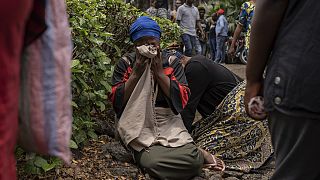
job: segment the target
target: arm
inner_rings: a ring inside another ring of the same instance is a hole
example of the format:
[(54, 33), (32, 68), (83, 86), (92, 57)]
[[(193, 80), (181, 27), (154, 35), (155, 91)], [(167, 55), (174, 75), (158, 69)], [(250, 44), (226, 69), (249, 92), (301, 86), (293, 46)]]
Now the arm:
[(234, 33), (232, 40), (232, 42), (230, 46), (229, 52), (227, 52), (233, 56), (235, 52), (235, 46), (236, 42), (240, 35), (243, 27), (243, 25), (239, 24), (238, 23)]
[(131, 74), (128, 79), (125, 83), (124, 88), (124, 94), (123, 103), (126, 104), (126, 103), (129, 99), (135, 87), (144, 71), (147, 63), (146, 58), (138, 53), (137, 51), (136, 53), (136, 59), (134, 67)]
[(241, 7), (240, 15), (239, 16), (239, 20), (232, 39), (232, 44), (231, 42), (230, 48), (228, 52), (230, 55), (234, 56), (235, 52), (235, 46), (236, 42), (238, 39), (243, 29), (243, 27), (247, 22), (248, 14), (246, 9), (248, 8), (248, 4), (244, 3), (243, 3)]
[(198, 29), (199, 29), (202, 36), (204, 36), (205, 35), (202, 27), (201, 24), (200, 20), (197, 20), (196, 25)]
[(135, 67), (132, 69), (130, 65), (123, 59), (120, 59), (114, 70), (112, 78), (112, 91), (110, 95), (110, 98), (112, 102), (113, 106), (114, 109), (117, 115), (117, 117), (120, 117), (125, 106), (133, 91), (133, 90), (141, 76), (144, 71), (145, 64), (137, 62), (138, 60), (139, 59), (136, 60)]
[(216, 23), (216, 36), (217, 36), (221, 33), (223, 26), (223, 24), (220, 18), (219, 18)]
[(268, 59), (272, 50), (273, 45), (283, 17), (288, 4), (288, 0), (271, 0), (259, 0), (256, 4), (255, 14), (253, 19), (252, 26), (250, 41), (250, 45), (249, 58), (246, 71), (247, 85), (246, 84), (245, 100), (246, 110), (248, 110), (248, 103), (251, 98), (258, 95), (262, 88), (263, 78), (262, 76)]
[(199, 62), (190, 62), (186, 67), (185, 72), (188, 83), (191, 93), (191, 95), (187, 105), (183, 111), (182, 110), (181, 115), (185, 125), (189, 132), (191, 131), (191, 127), (194, 120), (196, 111), (199, 103), (209, 83), (208, 78), (207, 80), (208, 74), (208, 73), (207, 69), (202, 66)]
[(176, 21), (179, 26), (180, 26), (180, 24), (182, 17), (182, 12), (180, 6), (177, 10), (176, 17)]

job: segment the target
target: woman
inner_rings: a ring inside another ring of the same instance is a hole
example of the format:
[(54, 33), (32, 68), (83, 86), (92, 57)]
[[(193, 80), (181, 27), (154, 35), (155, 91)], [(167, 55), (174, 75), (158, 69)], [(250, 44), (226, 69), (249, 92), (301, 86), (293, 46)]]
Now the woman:
[(176, 57), (172, 56), (161, 55), (159, 46), (160, 42), (161, 32), (159, 25), (149, 17), (143, 16), (137, 19), (130, 27), (130, 36), (135, 46), (135, 52), (126, 55), (120, 60), (115, 68), (112, 80), (112, 91), (111, 98), (113, 106), (119, 120), (117, 127), (120, 136), (125, 145), (133, 151), (135, 160), (142, 169), (152, 176), (161, 179), (189, 179), (199, 174), (204, 163), (211, 164), (216, 170), (224, 170), (223, 163), (208, 153), (197, 148), (185, 127), (179, 114), (185, 106), (188, 100), (190, 94), (182, 67), (179, 61)]
[[(191, 91), (191, 95), (188, 103), (182, 114), (183, 119), (190, 132), (192, 131), (192, 136), (199, 147), (204, 149), (222, 159), (226, 164), (227, 169), (237, 170), (246, 172), (261, 167), (268, 158), (272, 155), (273, 151), (271, 144), (270, 135), (267, 126), (267, 120), (257, 121), (252, 119), (246, 114), (243, 100), (245, 87), (246, 82), (221, 65), (213, 62), (203, 56), (188, 57), (184, 56), (181, 61), (184, 67), (187, 80)], [(196, 110), (202, 115), (202, 119), (191, 126), (195, 116)]]

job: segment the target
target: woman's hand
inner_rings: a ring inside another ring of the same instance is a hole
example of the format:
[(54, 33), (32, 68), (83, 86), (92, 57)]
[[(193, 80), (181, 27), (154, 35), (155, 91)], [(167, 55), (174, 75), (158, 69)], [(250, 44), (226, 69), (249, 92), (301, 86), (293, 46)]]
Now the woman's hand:
[(132, 75), (138, 77), (136, 78), (140, 78), (141, 76), (144, 72), (146, 68), (146, 66), (149, 61), (149, 59), (144, 56), (141, 55), (137, 49), (136, 51), (136, 59), (133, 69)]
[(151, 68), (151, 69), (153, 72), (156, 80), (157, 79), (160, 77), (165, 76), (164, 72), (163, 71), (163, 65), (162, 58), (161, 54), (160, 49), (161, 48), (157, 47), (157, 55), (154, 59), (153, 57)]

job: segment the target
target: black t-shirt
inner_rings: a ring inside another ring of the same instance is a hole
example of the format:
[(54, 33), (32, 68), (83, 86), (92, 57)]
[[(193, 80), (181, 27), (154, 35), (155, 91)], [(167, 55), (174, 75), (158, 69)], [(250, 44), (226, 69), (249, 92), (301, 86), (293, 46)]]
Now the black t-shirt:
[(208, 59), (201, 55), (197, 55), (190, 59), (185, 68), (185, 73), (191, 93), (188, 103), (181, 114), (186, 127), (190, 133), (191, 129), (191, 126), (195, 116), (196, 110), (201, 114), (204, 118), (212, 114), (215, 109), (232, 89), (236, 86), (238, 81), (239, 82), (243, 80), (237, 76), (223, 66)]
[(269, 112), (275, 109), (286, 114), (304, 117), (320, 118), (320, 78), (319, 80), (320, 65), (320, 4), (319, 0), (290, 0), (279, 30), (268, 66), (266, 75), (264, 92), (266, 107)]

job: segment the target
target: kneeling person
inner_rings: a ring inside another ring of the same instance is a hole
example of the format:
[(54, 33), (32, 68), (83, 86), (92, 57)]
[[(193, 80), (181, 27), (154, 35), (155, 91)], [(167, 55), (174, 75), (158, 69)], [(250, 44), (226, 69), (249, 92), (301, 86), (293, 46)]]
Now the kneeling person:
[(189, 179), (199, 174), (204, 163), (204, 155), (195, 145), (190, 135), (185, 127), (179, 114), (185, 106), (188, 100), (190, 94), (184, 72), (178, 58), (171, 56), (162, 56), (159, 47), (161, 32), (160, 28), (156, 22), (148, 17), (142, 16), (133, 23), (130, 28), (130, 36), (135, 45), (135, 52), (126, 54), (118, 63), (115, 68), (112, 80), (112, 92), (111, 97), (114, 109), (119, 120), (118, 125), (118, 131), (121, 138), (127, 147), (133, 150), (135, 159), (139, 166), (149, 174), (154, 177), (162, 179)]

